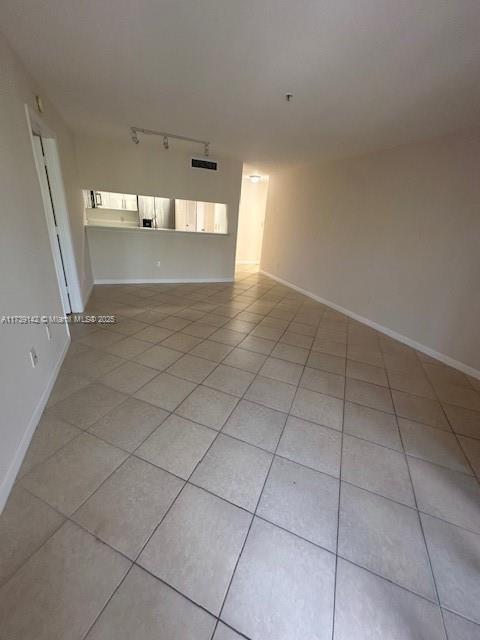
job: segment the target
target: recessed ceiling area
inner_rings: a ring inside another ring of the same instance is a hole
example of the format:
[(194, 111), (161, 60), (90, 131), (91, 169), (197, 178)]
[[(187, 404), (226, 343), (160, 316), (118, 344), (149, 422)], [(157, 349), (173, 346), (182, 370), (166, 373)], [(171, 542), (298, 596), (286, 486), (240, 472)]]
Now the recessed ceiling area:
[[(70, 0), (3, 0), (0, 16), (1, 28), (25, 64), (74, 131), (128, 139), (130, 125), (170, 131), (212, 141), (212, 154), (225, 153), (253, 163), (296, 163), (347, 156), (430, 137), (480, 124), (480, 3), (476, 0), (406, 0), (398, 3), (381, 0), (304, 0), (300, 3), (275, 0), (201, 0), (74, 1)], [(295, 99), (285, 100), (286, 93), (292, 93)]]

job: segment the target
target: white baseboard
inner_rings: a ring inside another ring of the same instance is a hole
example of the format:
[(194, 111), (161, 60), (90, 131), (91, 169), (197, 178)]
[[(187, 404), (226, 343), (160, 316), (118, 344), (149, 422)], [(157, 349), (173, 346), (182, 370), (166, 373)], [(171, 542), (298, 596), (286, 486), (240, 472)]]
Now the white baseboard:
[(29, 421), (27, 428), (19, 445), (4, 479), (0, 487), (0, 516), (2, 512), (14, 483), (30, 443), (48, 400), (51, 392), (55, 383), (60, 369), (70, 344), (70, 337), (67, 341), (53, 370), (47, 385)]
[(375, 322), (339, 305), (314, 294), (302, 288), (267, 271), (260, 269), (260, 273), (313, 299), (324, 304), (329, 307), (386, 335), (413, 348), (418, 351), (438, 360), (449, 366), (477, 379), (480, 379), (480, 371), (453, 358), (447, 355), (437, 351), (399, 333)]
[(192, 283), (230, 283), (235, 280), (231, 277), (229, 278), (165, 278), (151, 279), (147, 278), (133, 279), (95, 279), (94, 284), (149, 284), (147, 283), (156, 284), (166, 284), (173, 283), (171, 284)]

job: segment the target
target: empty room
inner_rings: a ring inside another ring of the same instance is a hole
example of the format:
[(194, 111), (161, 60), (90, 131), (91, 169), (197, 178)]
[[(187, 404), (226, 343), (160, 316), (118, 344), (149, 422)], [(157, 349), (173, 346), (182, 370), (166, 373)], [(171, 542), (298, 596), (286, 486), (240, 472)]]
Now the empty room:
[(476, 0), (262, 0), (0, 1), (0, 640), (480, 640), (480, 3)]

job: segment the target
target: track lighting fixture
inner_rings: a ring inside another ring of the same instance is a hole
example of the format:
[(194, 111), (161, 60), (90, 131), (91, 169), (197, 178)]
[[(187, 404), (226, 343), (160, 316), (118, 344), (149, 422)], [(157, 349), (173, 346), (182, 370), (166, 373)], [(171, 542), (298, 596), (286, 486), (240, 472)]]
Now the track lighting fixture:
[(131, 126), (130, 129), (132, 142), (139, 145), (139, 139), (138, 134), (149, 135), (154, 135), (161, 136), (163, 140), (163, 146), (167, 151), (169, 148), (169, 143), (170, 139), (173, 139), (185, 141), (203, 145), (204, 155), (208, 158), (210, 150), (210, 142), (205, 140), (201, 140), (175, 134)]

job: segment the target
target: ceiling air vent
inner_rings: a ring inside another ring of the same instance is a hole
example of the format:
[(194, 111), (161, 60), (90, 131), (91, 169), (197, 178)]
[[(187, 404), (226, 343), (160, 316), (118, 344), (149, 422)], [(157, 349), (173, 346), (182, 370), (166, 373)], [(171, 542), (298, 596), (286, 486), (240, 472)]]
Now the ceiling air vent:
[(218, 162), (216, 161), (203, 158), (204, 159), (195, 158), (191, 158), (191, 167), (194, 168), (204, 169), (212, 171), (218, 171)]

